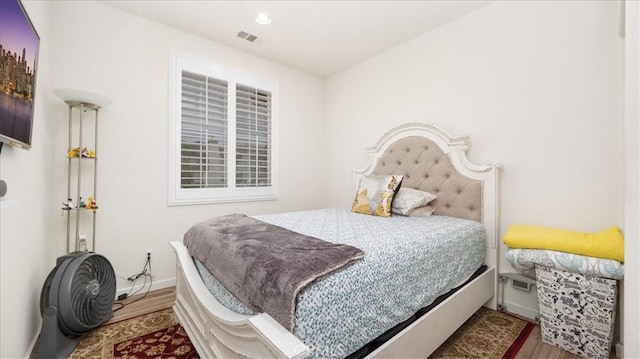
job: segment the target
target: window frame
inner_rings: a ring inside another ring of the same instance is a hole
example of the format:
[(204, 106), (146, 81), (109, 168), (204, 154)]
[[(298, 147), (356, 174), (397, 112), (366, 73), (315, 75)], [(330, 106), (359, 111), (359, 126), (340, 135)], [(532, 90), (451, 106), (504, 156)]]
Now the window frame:
[[(169, 105), (169, 153), (168, 206), (222, 203), (278, 200), (278, 118), (279, 86), (277, 82), (268, 80), (252, 74), (228, 68), (221, 65), (184, 55), (171, 53), (170, 58)], [(181, 188), (181, 169), (182, 89), (182, 70), (184, 70), (227, 81), (228, 85), (227, 118), (227, 187), (211, 188)], [(236, 83), (265, 90), (271, 93), (271, 136), (270, 146), (271, 152), (270, 166), (271, 186), (249, 187), (236, 187)]]

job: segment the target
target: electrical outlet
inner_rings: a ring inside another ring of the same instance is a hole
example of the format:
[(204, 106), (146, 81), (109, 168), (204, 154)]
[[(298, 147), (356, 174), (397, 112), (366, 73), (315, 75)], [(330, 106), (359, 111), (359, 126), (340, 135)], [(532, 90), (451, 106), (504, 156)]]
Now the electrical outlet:
[(152, 275), (151, 270), (151, 258), (152, 250), (148, 249), (146, 251), (145, 249), (146, 256), (146, 258), (145, 271), (149, 270), (147, 271), (148, 275), (150, 276)]
[(86, 235), (82, 234), (81, 233), (78, 237), (79, 241), (79, 250), (82, 251), (87, 251)]

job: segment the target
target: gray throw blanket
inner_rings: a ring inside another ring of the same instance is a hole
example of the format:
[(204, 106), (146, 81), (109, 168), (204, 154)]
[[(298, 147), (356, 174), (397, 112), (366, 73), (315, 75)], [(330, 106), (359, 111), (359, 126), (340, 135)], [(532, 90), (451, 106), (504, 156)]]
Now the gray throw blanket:
[(214, 276), (240, 301), (255, 312), (266, 312), (287, 329), (292, 332), (297, 297), (301, 290), (316, 280), (351, 264), (364, 256), (364, 251), (348, 245), (332, 243), (311, 237), (240, 214), (233, 214), (211, 219), (191, 227), (185, 235), (184, 242), (191, 255), (201, 261)]

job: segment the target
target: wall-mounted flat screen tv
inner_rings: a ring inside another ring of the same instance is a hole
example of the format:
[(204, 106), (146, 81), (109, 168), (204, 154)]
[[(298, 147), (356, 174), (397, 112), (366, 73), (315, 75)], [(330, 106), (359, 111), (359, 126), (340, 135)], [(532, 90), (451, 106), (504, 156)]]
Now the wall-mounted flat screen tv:
[(34, 108), (34, 101), (39, 42), (39, 37), (28, 16), (19, 0), (0, 0), (0, 141), (19, 147), (27, 149), (31, 148)]

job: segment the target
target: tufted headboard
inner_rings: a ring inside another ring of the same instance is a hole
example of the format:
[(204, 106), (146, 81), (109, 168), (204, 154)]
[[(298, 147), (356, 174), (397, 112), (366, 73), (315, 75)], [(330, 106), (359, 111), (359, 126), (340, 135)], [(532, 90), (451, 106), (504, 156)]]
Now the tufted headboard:
[(362, 175), (380, 175), (399, 174), (404, 176), (401, 186), (427, 191), (435, 194), (439, 197), (430, 204), (435, 208), (434, 214), (463, 218), (483, 222), (487, 231), (487, 246), (495, 249), (496, 237), (499, 233), (498, 210), (499, 201), (498, 194), (498, 175), (500, 164), (490, 163), (483, 165), (472, 164), (467, 159), (468, 142), (466, 137), (452, 137), (439, 128), (429, 124), (411, 123), (396, 127), (383, 135), (374, 147), (369, 148), (369, 156), (368, 165), (361, 169), (354, 170), (354, 188), (356, 190)]
[(389, 146), (378, 160), (371, 174), (376, 175), (403, 174), (402, 186), (426, 191), (438, 195), (437, 199), (430, 203), (435, 209), (434, 214), (444, 215), (474, 220), (480, 222), (482, 218), (482, 182), (462, 175), (454, 168), (448, 156), (432, 140), (417, 136), (410, 136), (396, 141)]

